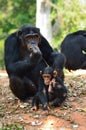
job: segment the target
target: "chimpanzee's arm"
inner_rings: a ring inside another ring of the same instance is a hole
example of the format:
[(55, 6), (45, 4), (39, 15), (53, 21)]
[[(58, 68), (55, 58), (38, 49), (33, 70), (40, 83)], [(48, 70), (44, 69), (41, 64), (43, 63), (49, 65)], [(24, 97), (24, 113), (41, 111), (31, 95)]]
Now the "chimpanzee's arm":
[(66, 97), (57, 98), (59, 97), (56, 98), (52, 101), (50, 103), (51, 106), (58, 107), (63, 103)]
[[(67, 93), (67, 88), (65, 87), (63, 82), (61, 78), (57, 76), (56, 78), (55, 78), (57, 83), (62, 86), (60, 87), (62, 88), (60, 88), (62, 92), (63, 93)], [(58, 85), (57, 84), (57, 86), (58, 86)]]
[(62, 81), (59, 77), (56, 77), (56, 83), (57, 83), (55, 87), (54, 85), (53, 91), (54, 95), (53, 93), (54, 97), (55, 95), (54, 100), (53, 98), (50, 102), (50, 105), (53, 106), (57, 107), (61, 105), (66, 98), (67, 96), (67, 90)]
[(26, 59), (22, 60), (20, 55), (20, 51), (19, 48), (20, 44), (17, 40), (17, 38), (13, 37), (8, 37), (8, 38), (5, 43), (5, 62), (7, 71), (11, 73), (10, 74), (14, 73), (13, 74), (25, 73), (25, 71), (29, 69), (30, 71), (35, 65), (36, 64), (38, 63), (36, 62), (35, 62), (32, 60), (28, 58), (29, 59)]
[(50, 45), (46, 39), (42, 36), (41, 37), (41, 42), (39, 46), (39, 47), (42, 52), (44, 60), (50, 65), (53, 64), (51, 60), (51, 57), (50, 56), (53, 51), (52, 47)]
[[(58, 53), (54, 51), (47, 40), (42, 36), (41, 37), (41, 42), (39, 46), (39, 47), (42, 52), (44, 60), (48, 63), (47, 64), (53, 67), (54, 65), (54, 68), (58, 68), (59, 66), (57, 61), (58, 57)], [(59, 63), (62, 67), (63, 69), (63, 66), (64, 58), (60, 58), (63, 60), (58, 61), (63, 63)], [(61, 56), (63, 55), (59, 56), (59, 58), (64, 56)]]

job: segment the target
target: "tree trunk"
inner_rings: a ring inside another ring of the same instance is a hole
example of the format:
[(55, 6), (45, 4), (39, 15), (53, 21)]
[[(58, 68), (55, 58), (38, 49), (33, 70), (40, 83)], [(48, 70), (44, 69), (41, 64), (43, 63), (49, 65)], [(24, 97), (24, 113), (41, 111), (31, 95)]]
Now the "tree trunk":
[(84, 6), (85, 4), (86, 6), (86, 0), (79, 0), (80, 4)]
[(49, 42), (51, 42), (52, 36), (52, 30), (50, 18), (50, 6), (47, 2), (47, 0), (37, 0), (37, 6), (36, 19), (36, 27), (39, 27), (42, 34)]

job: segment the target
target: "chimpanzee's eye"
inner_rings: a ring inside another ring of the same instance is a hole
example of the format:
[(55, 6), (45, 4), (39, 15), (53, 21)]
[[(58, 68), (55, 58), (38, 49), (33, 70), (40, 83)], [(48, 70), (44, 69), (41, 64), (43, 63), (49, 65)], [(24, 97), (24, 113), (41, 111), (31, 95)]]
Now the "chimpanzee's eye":
[(38, 34), (34, 34), (33, 37), (38, 43), (40, 40), (40, 36)]
[(25, 37), (25, 41), (28, 42), (32, 40), (36, 41), (36, 43), (37, 45), (40, 41), (40, 36), (38, 34), (34, 33), (35, 34), (27, 34)]
[(44, 74), (42, 75), (44, 79), (45, 78), (51, 79), (51, 75), (49, 74)]
[(25, 36), (25, 41), (28, 41), (32, 39), (32, 36), (27, 36), (26, 38)]

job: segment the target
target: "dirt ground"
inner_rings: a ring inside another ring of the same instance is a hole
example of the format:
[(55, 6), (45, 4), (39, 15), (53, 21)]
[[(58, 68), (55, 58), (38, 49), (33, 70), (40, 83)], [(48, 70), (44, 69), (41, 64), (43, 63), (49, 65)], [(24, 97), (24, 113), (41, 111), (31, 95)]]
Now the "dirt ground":
[[(72, 72), (65, 75), (65, 85), (67, 86), (68, 90), (68, 96), (65, 102), (60, 107), (56, 108), (51, 108), (49, 112), (50, 113), (46, 113), (42, 110), (41, 105), (39, 110), (35, 112), (31, 112), (30, 110), (31, 106), (30, 103), (23, 103), (18, 100), (11, 92), (9, 88), (9, 80), (5, 71), (0, 71), (0, 130), (82, 130), (86, 130), (86, 70), (83, 74), (83, 71), (79, 70), (81, 71)], [(6, 126), (10, 126), (14, 124), (16, 124), (16, 126), (19, 126), (19, 129), (17, 127), (15, 128), (10, 127), (10, 129), (6, 129)], [(4, 128), (5, 126), (5, 129)]]

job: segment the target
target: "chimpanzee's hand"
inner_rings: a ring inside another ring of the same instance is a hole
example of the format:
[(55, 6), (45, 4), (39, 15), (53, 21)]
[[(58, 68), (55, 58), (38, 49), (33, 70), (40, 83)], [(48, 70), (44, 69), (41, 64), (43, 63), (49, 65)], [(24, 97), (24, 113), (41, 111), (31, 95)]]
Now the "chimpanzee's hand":
[(30, 59), (31, 63), (36, 64), (40, 61), (41, 61), (42, 57), (42, 55), (38, 53), (34, 53), (32, 54), (31, 52), (30, 57)]
[(33, 106), (30, 111), (33, 112), (33, 111), (37, 111), (37, 107), (35, 106)]

